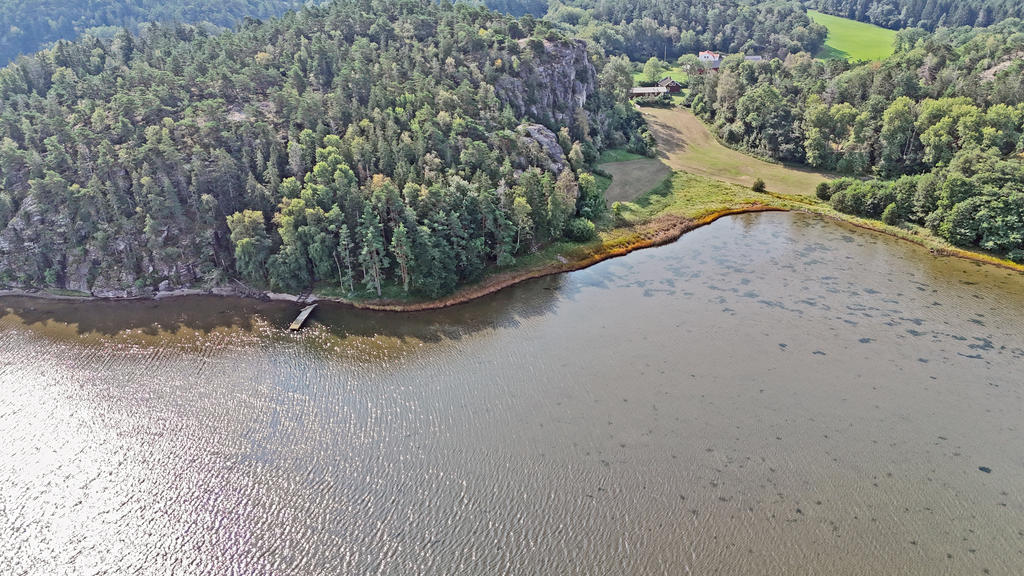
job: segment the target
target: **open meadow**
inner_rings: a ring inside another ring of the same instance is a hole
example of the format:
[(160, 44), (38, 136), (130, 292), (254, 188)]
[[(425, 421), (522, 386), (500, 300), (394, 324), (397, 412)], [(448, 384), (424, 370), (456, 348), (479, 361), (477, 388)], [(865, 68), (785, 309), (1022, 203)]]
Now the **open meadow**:
[(619, 150), (615, 150), (602, 155), (600, 161), (600, 168), (611, 177), (611, 182), (605, 191), (605, 198), (609, 203), (631, 201), (663, 183), (667, 177), (671, 174), (672, 170), (666, 163), (659, 159), (653, 159)]
[(822, 13), (808, 9), (808, 15), (816, 22), (825, 26), (828, 30), (825, 46), (818, 52), (817, 57), (826, 59), (882, 60), (893, 54), (894, 50), (893, 44), (896, 36), (896, 31), (870, 24)]
[[(688, 74), (682, 68), (673, 64), (663, 68), (663, 72), (659, 75), (663, 77), (667, 76), (685, 85), (688, 80)], [(639, 61), (636, 65), (633, 75), (633, 81), (635, 86), (641, 86), (647, 80), (643, 72), (644, 63)], [(665, 61), (664, 64), (671, 64)]]
[(673, 170), (681, 170), (748, 187), (758, 178), (764, 180), (769, 191), (793, 194), (813, 195), (817, 184), (826, 179), (826, 175), (812, 170), (792, 167), (768, 162), (729, 148), (721, 144), (708, 129), (706, 125), (689, 110), (684, 108), (661, 108), (650, 107), (641, 109), (658, 144), (658, 158)]

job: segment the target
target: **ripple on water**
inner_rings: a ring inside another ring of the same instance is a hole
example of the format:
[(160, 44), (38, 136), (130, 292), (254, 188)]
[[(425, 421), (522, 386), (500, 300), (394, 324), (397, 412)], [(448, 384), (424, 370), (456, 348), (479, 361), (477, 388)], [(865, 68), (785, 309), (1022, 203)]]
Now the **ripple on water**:
[(289, 574), (470, 574), (493, 573), (619, 574), (968, 573), (1014, 574), (1024, 562), (1024, 463), (1017, 456), (1022, 442), (1019, 367), (1024, 354), (1024, 282), (1019, 275), (932, 256), (905, 243), (799, 214), (763, 214), (724, 219), (665, 246), (567, 275), (530, 282), (452, 310), (390, 316), (322, 305), (308, 331), (284, 334), (293, 306), (215, 299), (88, 305), (0, 299), (0, 482), (0, 565), (27, 574), (151, 572)]

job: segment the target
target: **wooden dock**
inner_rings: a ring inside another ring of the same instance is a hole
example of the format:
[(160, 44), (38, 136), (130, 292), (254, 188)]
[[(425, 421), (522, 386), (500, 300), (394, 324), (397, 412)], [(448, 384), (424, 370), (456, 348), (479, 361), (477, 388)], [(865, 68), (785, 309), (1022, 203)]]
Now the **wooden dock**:
[(297, 331), (301, 329), (306, 321), (318, 305), (315, 303), (303, 308), (288, 329), (291, 331)]

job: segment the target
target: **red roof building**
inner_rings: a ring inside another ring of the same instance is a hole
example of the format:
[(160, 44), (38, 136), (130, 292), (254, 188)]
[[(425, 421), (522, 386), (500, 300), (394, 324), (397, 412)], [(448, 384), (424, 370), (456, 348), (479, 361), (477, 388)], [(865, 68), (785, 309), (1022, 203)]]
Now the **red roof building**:
[(670, 77), (665, 77), (656, 84), (661, 87), (667, 88), (668, 92), (673, 93), (677, 93), (681, 92), (682, 88), (681, 84)]
[(702, 66), (698, 71), (699, 74), (703, 74), (707, 70), (717, 71), (720, 67), (722, 58), (720, 54), (710, 51), (701, 51), (698, 55), (698, 60)]

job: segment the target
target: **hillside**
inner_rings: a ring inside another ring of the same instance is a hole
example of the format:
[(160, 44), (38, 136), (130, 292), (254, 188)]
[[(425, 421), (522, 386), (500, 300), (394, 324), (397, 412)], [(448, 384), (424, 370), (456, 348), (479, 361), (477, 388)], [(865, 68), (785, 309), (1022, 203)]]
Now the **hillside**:
[(826, 13), (892, 29), (916, 27), (932, 30), (942, 27), (988, 26), (1010, 18), (1024, 18), (1024, 3), (1017, 0), (883, 0), (868, 2), (857, 0), (810, 0), (807, 7), (815, 7)]
[(103, 37), (111, 37), (123, 28), (138, 32), (139, 25), (149, 22), (166, 22), (207, 23), (214, 27), (230, 28), (247, 18), (265, 18), (282, 14), (288, 10), (300, 9), (306, 3), (301, 0), (95, 0), (0, 0), (0, 65), (10, 61), (20, 54), (31, 54), (59, 40), (73, 40), (84, 34)]
[(156, 27), (139, 36), (61, 45), (0, 72), (0, 285), (53, 287), (113, 296), (151, 293), (156, 289), (225, 284), (232, 277), (279, 290), (301, 291), (318, 282), (356, 296), (374, 296), (390, 290), (435, 297), (562, 236), (587, 237), (586, 219), (598, 216), (604, 201), (584, 166), (602, 147), (627, 145), (643, 152), (642, 118), (630, 108), (618, 104), (599, 87), (597, 72), (583, 45), (529, 21), (518, 21), (478, 7), (420, 2), (334, 3), (213, 37), (189, 26)]
[(683, 171), (750, 188), (758, 177), (765, 182), (768, 190), (797, 195), (813, 195), (817, 185), (826, 179), (826, 175), (812, 170), (800, 169), (767, 162), (722, 145), (708, 130), (706, 126), (688, 110), (681, 108), (665, 108), (649, 107), (642, 110), (653, 136), (657, 139), (659, 159), (674, 171)]
[(1018, 262), (1024, 261), (1024, 169), (1019, 154), (1024, 151), (1024, 76), (1024, 22), (1011, 19), (987, 28), (942, 29), (932, 35), (920, 29), (897, 32), (896, 53), (882, 62), (823, 61), (804, 55), (782, 61), (753, 63), (727, 57), (719, 73), (691, 76), (692, 108), (726, 144), (768, 157), (850, 175), (816, 191), (839, 211), (912, 227), (921, 227), (957, 246), (981, 248)]
[(685, 54), (694, 54), (700, 50), (711, 49), (729, 53), (741, 52), (779, 58), (801, 51), (814, 52), (820, 48), (825, 37), (825, 28), (811, 21), (801, 3), (788, 0), (771, 0), (752, 2), (741, 0), (617, 0), (613, 1), (579, 0), (552, 1), (546, 0), (484, 0), (487, 6), (497, 10), (519, 13), (526, 11), (539, 15), (608, 54), (628, 56), (631, 60), (643, 62), (652, 56), (671, 61)]

